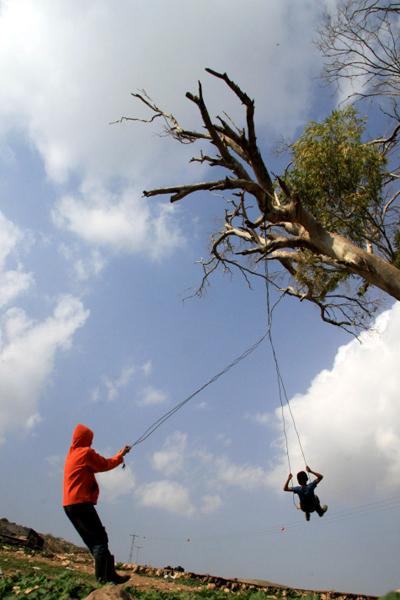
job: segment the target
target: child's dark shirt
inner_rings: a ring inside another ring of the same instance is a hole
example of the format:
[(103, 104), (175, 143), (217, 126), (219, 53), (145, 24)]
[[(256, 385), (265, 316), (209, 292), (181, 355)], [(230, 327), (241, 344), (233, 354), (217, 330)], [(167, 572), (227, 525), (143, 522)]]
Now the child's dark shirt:
[(304, 510), (308, 508), (313, 508), (315, 501), (314, 489), (315, 489), (319, 481), (315, 480), (304, 486), (294, 486), (292, 489), (293, 493), (298, 494), (301, 508)]

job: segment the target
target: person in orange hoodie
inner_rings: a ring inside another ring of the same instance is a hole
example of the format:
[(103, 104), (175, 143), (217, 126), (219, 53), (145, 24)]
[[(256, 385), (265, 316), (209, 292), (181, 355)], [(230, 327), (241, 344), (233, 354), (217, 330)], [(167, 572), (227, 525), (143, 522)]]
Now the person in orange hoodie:
[(99, 489), (94, 473), (108, 471), (123, 463), (123, 457), (130, 451), (131, 447), (127, 445), (111, 458), (105, 458), (98, 454), (91, 446), (93, 439), (93, 433), (86, 425), (78, 424), (74, 429), (71, 445), (65, 461), (64, 470), (64, 484), (63, 507), (66, 514), (94, 558), (96, 579), (102, 583), (108, 582), (122, 583), (128, 580), (130, 576), (120, 576), (115, 572), (114, 558), (111, 554), (108, 547), (108, 536), (95, 508), (99, 494)]

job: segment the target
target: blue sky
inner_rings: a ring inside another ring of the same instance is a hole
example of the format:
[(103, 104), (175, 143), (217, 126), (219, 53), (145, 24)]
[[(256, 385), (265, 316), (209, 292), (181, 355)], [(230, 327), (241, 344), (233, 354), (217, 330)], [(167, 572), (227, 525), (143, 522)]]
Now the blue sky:
[[(239, 276), (217, 274), (203, 299), (186, 299), (201, 282), (201, 270), (196, 261), (207, 255), (210, 236), (222, 221), (224, 205), (220, 197), (199, 194), (172, 207), (164, 200), (142, 198), (141, 190), (208, 177), (204, 167), (187, 164), (194, 150), (159, 136), (159, 128), (139, 124), (109, 125), (122, 115), (147, 116), (129, 93), (141, 88), (188, 126), (196, 126), (196, 112), (183, 95), (201, 79), (212, 113), (228, 111), (239, 121), (240, 109), (219, 83), (205, 76), (204, 66), (226, 71), (255, 99), (259, 139), (269, 165), (277, 171), (283, 163), (272, 150), (281, 139), (293, 140), (308, 120), (324, 118), (338, 102), (337, 92), (320, 85), (321, 58), (313, 44), (323, 2), (252, 1), (154, 2), (88, 0), (84, 2), (0, 1), (0, 60), (3, 82), (0, 92), (0, 393), (0, 464), (2, 476), (1, 517), (79, 542), (61, 509), (62, 465), (75, 424), (82, 421), (95, 431), (94, 448), (108, 456), (140, 436), (151, 423), (217, 373), (264, 333), (266, 324), (265, 288), (257, 283), (251, 291)], [(127, 467), (102, 475), (99, 509), (118, 560), (128, 560), (131, 533), (139, 534), (134, 558), (155, 565), (182, 564), (186, 569), (229, 576), (262, 578), (290, 585), (380, 594), (399, 585), (397, 557), (399, 553), (398, 495), (400, 484), (398, 377), (400, 308), (382, 297), (381, 315), (361, 344), (342, 332), (321, 323), (316, 310), (289, 299), (280, 304), (274, 315), (274, 337), (285, 382), (310, 466), (326, 474), (319, 495), (330, 506), (326, 517), (306, 523), (282, 489), (287, 472), (273, 362), (267, 343), (188, 404), (128, 456)], [(292, 430), (288, 430), (293, 471), (304, 468)]]

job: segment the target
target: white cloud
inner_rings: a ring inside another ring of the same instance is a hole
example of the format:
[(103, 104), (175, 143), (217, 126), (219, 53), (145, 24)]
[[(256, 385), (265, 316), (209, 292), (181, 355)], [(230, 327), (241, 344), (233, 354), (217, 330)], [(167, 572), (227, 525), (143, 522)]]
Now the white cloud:
[(200, 402), (196, 404), (195, 403), (195, 408), (199, 410), (207, 410), (209, 408), (209, 404), (207, 402), (203, 401)]
[(266, 425), (271, 423), (272, 417), (270, 413), (265, 413), (258, 412), (254, 414), (252, 414), (246, 413), (245, 418), (252, 422), (262, 425)]
[(136, 370), (135, 365), (130, 365), (123, 368), (117, 378), (113, 380), (109, 378), (105, 378), (104, 382), (107, 390), (107, 397), (109, 401), (115, 400), (118, 396), (121, 389), (127, 386), (130, 382)]
[(195, 458), (201, 463), (205, 465), (206, 465), (214, 461), (214, 455), (210, 452), (208, 451), (203, 448), (204, 449), (198, 449), (193, 452), (192, 455)]
[(21, 239), (22, 238), (22, 234), (18, 228), (10, 221), (5, 217), (3, 213), (0, 213), (0, 228), (1, 232), (0, 241), (0, 264), (3, 269), (4, 264), (7, 257)]
[(91, 395), (91, 402), (98, 402), (104, 395), (108, 401), (115, 401), (118, 397), (122, 389), (127, 387), (131, 382), (134, 375), (137, 370), (136, 366), (132, 364), (128, 364), (123, 366), (120, 372), (116, 377), (112, 378), (109, 376), (104, 376), (101, 383), (92, 390)]
[(232, 462), (227, 457), (220, 457), (215, 459), (216, 478), (218, 482), (227, 485), (239, 487), (247, 490), (251, 490), (264, 487), (267, 485), (267, 473), (262, 467), (245, 464), (240, 465)]
[(107, 261), (101, 252), (96, 248), (92, 249), (84, 256), (82, 256), (82, 249), (75, 246), (62, 243), (59, 247), (59, 252), (72, 266), (72, 272), (78, 281), (83, 282), (97, 276), (102, 272), (106, 265)]
[(219, 443), (225, 447), (227, 447), (231, 446), (232, 442), (232, 440), (227, 434), (223, 433), (219, 433), (217, 436), (217, 439)]
[(205, 485), (212, 486), (214, 491), (218, 489), (219, 492), (229, 487), (237, 487), (246, 491), (250, 492), (254, 490), (266, 488), (269, 484), (269, 474), (268, 470), (256, 464), (244, 463), (245, 464), (236, 463), (225, 455), (218, 455), (207, 450), (200, 448), (187, 454), (191, 459), (204, 467), (203, 470), (192, 465), (191, 472), (196, 472), (197, 476), (197, 481), (201, 481)]
[(128, 188), (123, 191), (120, 196), (110, 193), (103, 188), (89, 186), (83, 190), (82, 197), (65, 196), (58, 202), (53, 211), (53, 219), (56, 225), (73, 233), (89, 244), (118, 253), (143, 254), (155, 260), (167, 256), (183, 243), (183, 236), (173, 218), (174, 209), (171, 205), (165, 204), (151, 207), (150, 203), (142, 198), (140, 192), (133, 188)]
[[(168, 479), (139, 486), (136, 493), (139, 500), (144, 506), (155, 506), (165, 510), (185, 514), (190, 517), (196, 514), (206, 515), (216, 512), (223, 504), (223, 494), (228, 488), (237, 487), (249, 492), (259, 489), (264, 489), (268, 484), (267, 472), (260, 467), (247, 464), (236, 464), (224, 456), (219, 456), (203, 449), (188, 450), (187, 434), (176, 432), (168, 437), (162, 449), (152, 455), (152, 466), (166, 477), (174, 475), (174, 482)], [(195, 494), (198, 500), (195, 504), (190, 500), (190, 496)], [(184, 476), (184, 484), (178, 481), (178, 476)]]
[[(158, 135), (145, 124), (109, 125), (121, 115), (149, 116), (146, 108), (131, 98), (130, 91), (144, 88), (165, 108), (174, 112), (184, 126), (201, 128), (197, 109), (184, 97), (187, 89), (196, 91), (198, 79), (202, 79), (211, 113), (229, 111), (238, 122), (243, 120), (242, 106), (222, 82), (205, 75), (204, 68), (210, 66), (226, 71), (256, 100), (256, 116), (260, 134), (268, 133), (270, 139), (290, 135), (307, 118), (312, 78), (319, 68), (319, 51), (310, 43), (319, 12), (312, 3), (295, 4), (289, 0), (253, 0), (251, 11), (246, 3), (227, 0), (183, 3), (179, 0), (158, 3), (156, 13), (151, 4), (120, 0), (117, 12), (107, 0), (88, 0), (78, 6), (68, 0), (3, 0), (0, 15), (0, 68), (2, 75), (0, 94), (0, 142), (16, 131), (38, 150), (43, 160), (48, 177), (55, 182), (77, 181), (83, 184), (79, 194), (69, 193), (58, 200), (53, 212), (55, 223), (98, 251), (74, 258), (73, 268), (80, 281), (95, 276), (103, 269), (109, 253), (141, 254), (157, 260), (169, 255), (182, 245), (184, 235), (179, 227), (176, 209), (164, 202), (141, 198), (141, 190), (180, 181), (201, 179), (204, 168), (197, 164), (188, 175), (187, 161), (196, 151), (190, 146), (177, 144)], [(173, 35), (178, 21), (182, 35)], [(29, 284), (19, 276), (20, 289)], [(155, 124), (156, 133), (163, 129), (161, 121)], [(17, 284), (12, 281), (6, 293)]]
[(26, 429), (30, 430), (35, 428), (43, 419), (39, 413), (33, 413), (28, 419), (25, 425)]
[(154, 453), (152, 457), (152, 465), (155, 470), (162, 471), (167, 477), (182, 470), (184, 462), (185, 452), (187, 444), (187, 434), (177, 431), (168, 437), (161, 450)]
[[(295, 396), (290, 402), (307, 460), (311, 467), (325, 475), (320, 494), (328, 501), (333, 499), (352, 504), (366, 498), (372, 500), (398, 492), (400, 488), (400, 405), (398, 401), (399, 387), (399, 369), (400, 303), (396, 303), (392, 308), (378, 317), (372, 329), (361, 336), (361, 344), (355, 339), (338, 349), (332, 369), (323, 371), (316, 376), (305, 394)], [(281, 439), (282, 451), (269, 478), (271, 484), (280, 490), (287, 475), (287, 462)], [(296, 471), (304, 468), (297, 442), (291, 427), (289, 430), (289, 445), (293, 467)], [(278, 410), (275, 416), (276, 427), (281, 427), (281, 418)]]
[[(99, 383), (91, 392), (90, 398), (92, 402), (97, 402), (104, 398), (108, 401), (114, 401), (119, 397), (122, 390), (130, 385), (134, 379), (141, 381), (146, 380), (152, 372), (152, 364), (150, 360), (141, 365), (136, 365), (129, 362), (124, 365), (116, 376), (104, 375)], [(164, 402), (167, 397), (165, 393), (150, 385), (148, 385), (140, 391), (138, 405), (156, 405)]]
[(84, 258), (79, 258), (75, 261), (74, 266), (74, 270), (78, 280), (83, 281), (90, 279), (91, 277), (99, 275), (106, 265), (106, 261), (102, 255), (99, 251), (95, 249), (90, 252), (88, 257)]
[(141, 369), (145, 377), (148, 377), (152, 372), (152, 363), (149, 359), (149, 361), (146, 361), (141, 367)]
[(195, 513), (195, 508), (191, 502), (188, 490), (182, 485), (174, 481), (162, 480), (142, 485), (138, 488), (136, 492), (138, 499), (143, 506), (163, 509), (173, 513), (189, 517)]
[(102, 499), (111, 503), (116, 501), (122, 496), (132, 493), (135, 489), (136, 485), (136, 479), (131, 467), (127, 466), (124, 469), (120, 466), (112, 470), (102, 473), (98, 473), (96, 476), (101, 486), (101, 495)]
[[(368, 39), (368, 44), (361, 41), (363, 36), (360, 36), (360, 41), (357, 41), (357, 36), (354, 34), (352, 42), (349, 46), (349, 52), (346, 57), (349, 62), (349, 66), (342, 71), (342, 77), (336, 82), (337, 86), (337, 96), (338, 104), (342, 106), (349, 103), (354, 102), (356, 94), (368, 94), (376, 80), (372, 78), (370, 73), (369, 64), (376, 62), (384, 62), (389, 50), (393, 45), (393, 39), (399, 38), (400, 30), (400, 19), (392, 18), (391, 23), (392, 32), (391, 35), (382, 23), (379, 33), (379, 37), (381, 40), (382, 48), (371, 35)], [(325, 0), (328, 11), (335, 22), (337, 16), (337, 9), (340, 4), (337, 0)], [(378, 55), (382, 58), (377, 61)], [(386, 43), (386, 49), (382, 50)]]
[(9, 220), (0, 211), (0, 308), (14, 300), (19, 294), (27, 290), (33, 282), (33, 275), (23, 271), (22, 267), (18, 264), (17, 269), (7, 269), (6, 264), (24, 239), (24, 236), (18, 227)]
[(61, 471), (64, 462), (64, 458), (59, 455), (49, 455), (45, 460), (50, 466), (57, 469)]
[(0, 285), (0, 308), (11, 302), (19, 295), (30, 287), (33, 281), (33, 275), (19, 270), (8, 270), (0, 273), (1, 280)]
[(213, 494), (215, 495), (205, 495), (202, 497), (201, 512), (204, 514), (210, 514), (218, 510), (222, 505), (222, 500), (219, 495)]
[(99, 401), (100, 399), (100, 397), (101, 391), (99, 386), (98, 386), (92, 390), (90, 396), (90, 398), (91, 402), (95, 403)]
[(73, 337), (78, 328), (82, 327), (88, 317), (89, 313), (78, 299), (71, 296), (64, 296), (58, 302), (52, 315), (41, 322), (34, 322), (27, 317), (24, 311), (17, 309), (10, 309), (4, 314), (1, 327), (0, 370), (0, 438), (4, 441), (5, 435), (14, 430), (34, 426), (39, 418), (38, 407), (41, 393), (53, 370), (57, 351), (70, 348)]
[(65, 456), (55, 455), (50, 455), (45, 458), (46, 463), (45, 468), (47, 475), (51, 478), (56, 478), (59, 480), (63, 477), (63, 469), (65, 460)]
[(144, 406), (158, 405), (164, 403), (167, 399), (167, 394), (159, 389), (149, 385), (143, 389), (138, 401), (139, 405)]
[[(101, 179), (117, 176), (131, 178), (146, 169), (158, 181), (161, 151), (165, 170), (176, 162), (176, 152), (166, 153), (161, 140), (149, 134), (148, 127), (139, 125), (110, 126), (109, 122), (123, 114), (145, 114), (128, 94), (135, 88), (145, 88), (168, 108), (187, 118), (190, 126), (195, 107), (183, 97), (188, 88), (195, 90), (197, 80), (204, 77), (204, 67), (211, 66), (227, 71), (236, 78), (256, 101), (260, 123), (280, 133), (289, 133), (298, 124), (308, 103), (311, 75), (317, 72), (320, 59), (317, 49), (310, 43), (318, 16), (314, 3), (295, 3), (285, 0), (270, 2), (254, 0), (250, 11), (247, 4), (228, 0), (183, 3), (178, 0), (157, 4), (157, 12), (151, 4), (120, 1), (117, 12), (106, 0), (90, 0), (77, 6), (66, 0), (20, 0), (16, 2), (3, 0), (0, 16), (1, 53), (0, 61), (3, 83), (0, 93), (0, 109), (3, 131), (14, 127), (27, 133), (43, 156), (49, 176), (60, 182), (73, 171), (83, 169), (86, 174)], [(224, 87), (212, 80), (204, 92), (214, 100), (224, 96)], [(179, 21), (181, 35), (172, 35)]]

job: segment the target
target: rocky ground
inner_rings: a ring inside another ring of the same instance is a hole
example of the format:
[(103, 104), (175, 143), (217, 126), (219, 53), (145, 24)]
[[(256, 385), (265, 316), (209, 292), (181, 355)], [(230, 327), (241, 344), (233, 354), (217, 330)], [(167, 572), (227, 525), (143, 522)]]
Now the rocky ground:
[[(189, 593), (213, 591), (234, 595), (255, 591), (263, 591), (268, 600), (279, 600), (287, 598), (318, 598), (318, 600), (374, 600), (373, 596), (363, 596), (322, 590), (314, 591), (289, 588), (267, 581), (253, 581), (223, 578), (212, 575), (187, 572), (181, 567), (174, 568), (170, 566), (162, 568), (133, 564), (123, 563), (118, 565), (119, 572), (131, 575), (129, 582), (121, 586), (108, 585), (93, 591), (86, 600), (104, 600), (116, 598), (132, 598), (129, 588), (143, 592), (151, 591), (160, 592)], [(0, 518), (0, 566), (3, 578), (19, 574), (22, 570), (46, 574), (68, 572), (79, 573), (94, 582), (93, 573), (93, 561), (86, 549), (80, 548), (62, 539), (43, 534), (44, 544), (40, 551), (23, 547), (30, 529)], [(14, 544), (4, 543), (6, 535), (21, 541)]]

